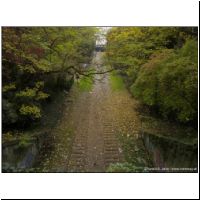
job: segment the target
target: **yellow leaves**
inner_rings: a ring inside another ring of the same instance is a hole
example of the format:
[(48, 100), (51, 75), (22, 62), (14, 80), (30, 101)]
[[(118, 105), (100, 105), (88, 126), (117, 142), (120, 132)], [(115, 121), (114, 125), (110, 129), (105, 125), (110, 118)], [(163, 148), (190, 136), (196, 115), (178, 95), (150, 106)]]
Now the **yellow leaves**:
[(26, 88), (26, 89), (17, 93), (16, 92), (16, 97), (28, 97), (32, 98), (36, 96), (36, 91), (33, 87), (33, 89), (29, 88)]
[(13, 138), (14, 137), (12, 132), (9, 131), (3, 134), (3, 141), (11, 141)]
[(3, 92), (5, 92), (16, 89), (16, 87), (15, 83), (11, 83), (2, 87), (4, 88), (3, 89), (2, 88)]
[(23, 66), (22, 65), (18, 65), (20, 71), (25, 72), (32, 74), (36, 73), (36, 70), (32, 67), (34, 66), (29, 65)]
[(52, 68), (52, 66), (50, 62), (48, 60), (44, 59), (40, 59), (37, 63), (37, 67), (40, 71), (41, 70), (45, 72), (48, 72), (52, 70), (51, 66)]
[(35, 118), (39, 118), (41, 117), (40, 108), (36, 107), (38, 106), (33, 105), (29, 106), (31, 105), (25, 105), (23, 104), (19, 110), (19, 111), (21, 115), (25, 115), (25, 116), (29, 115)]
[(37, 89), (45, 87), (44, 86), (44, 81), (39, 81), (35, 83), (35, 86)]
[(41, 100), (45, 99), (49, 97), (49, 94), (45, 93), (41, 91), (40, 90), (37, 94), (36, 100)]
[(42, 92), (44, 91), (39, 91), (39, 88), (42, 87), (43, 87), (44, 83), (45, 82), (40, 81), (38, 83), (37, 81), (35, 85), (37, 86), (34, 88), (26, 88), (26, 89), (21, 91), (17, 93), (16, 92), (16, 97), (23, 97), (30, 98), (34, 99), (33, 98), (38, 101), (38, 100), (42, 100), (48, 98), (49, 96), (49, 94)]

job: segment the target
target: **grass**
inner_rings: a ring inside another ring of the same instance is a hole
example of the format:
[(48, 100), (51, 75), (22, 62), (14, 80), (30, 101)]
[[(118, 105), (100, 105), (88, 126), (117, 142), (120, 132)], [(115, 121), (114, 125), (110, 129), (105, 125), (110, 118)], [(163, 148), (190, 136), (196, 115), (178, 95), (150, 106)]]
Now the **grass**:
[(92, 76), (90, 77), (81, 77), (79, 82), (76, 82), (76, 85), (79, 90), (84, 92), (84, 91), (88, 92), (92, 90), (93, 84), (93, 77)]
[(119, 91), (124, 89), (125, 87), (122, 77), (119, 76), (121, 75), (118, 75), (116, 71), (112, 72), (110, 75), (110, 79), (111, 87), (113, 91)]
[(126, 163), (119, 163), (111, 164), (106, 171), (106, 172), (115, 173), (123, 173), (121, 172), (126, 173), (140, 172), (144, 172), (145, 168), (143, 167), (139, 167), (135, 166), (130, 163), (124, 162)]

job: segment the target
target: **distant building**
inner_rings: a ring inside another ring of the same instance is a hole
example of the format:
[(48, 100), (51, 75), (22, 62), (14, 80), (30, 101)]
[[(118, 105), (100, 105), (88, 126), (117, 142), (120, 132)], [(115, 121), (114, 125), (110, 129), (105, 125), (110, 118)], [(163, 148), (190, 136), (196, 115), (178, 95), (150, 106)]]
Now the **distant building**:
[(100, 31), (96, 36), (97, 40), (96, 38), (96, 51), (104, 51), (105, 49), (106, 43), (107, 45), (106, 34), (107, 30), (102, 27), (101, 26)]

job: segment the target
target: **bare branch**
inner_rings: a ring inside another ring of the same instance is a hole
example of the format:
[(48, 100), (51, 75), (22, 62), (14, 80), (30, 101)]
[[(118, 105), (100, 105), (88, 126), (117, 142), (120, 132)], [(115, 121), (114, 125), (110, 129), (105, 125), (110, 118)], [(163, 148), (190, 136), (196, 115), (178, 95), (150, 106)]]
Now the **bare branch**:
[(108, 70), (102, 71), (94, 71), (93, 69), (89, 70), (81, 70), (73, 66), (68, 67), (66, 70), (62, 71), (63, 72), (69, 72), (69, 69), (73, 69), (75, 73), (80, 75), (89, 77), (90, 76), (98, 74), (105, 74), (113, 71), (114, 70), (113, 68)]

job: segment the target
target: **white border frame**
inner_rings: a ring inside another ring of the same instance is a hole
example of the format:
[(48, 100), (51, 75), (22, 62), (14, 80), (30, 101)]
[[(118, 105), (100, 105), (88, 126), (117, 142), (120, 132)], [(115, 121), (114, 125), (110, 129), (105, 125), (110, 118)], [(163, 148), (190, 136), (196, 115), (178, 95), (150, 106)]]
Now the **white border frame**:
[[(199, 22), (199, 2), (196, 0), (170, 0), (166, 1), (158, 0), (142, 0), (138, 1), (134, 0), (102, 0), (100, 1), (94, 0), (29, 0), (0, 0), (0, 25), (3, 26), (99, 26), (198, 26)], [(3, 198), (93, 198), (139, 198), (153, 199), (160, 198), (180, 198), (182, 199), (199, 197), (199, 173), (183, 173), (157, 174), (153, 173), (133, 174), (92, 174), (77, 174), (58, 173), (44, 174), (11, 174), (0, 173), (0, 197)]]

